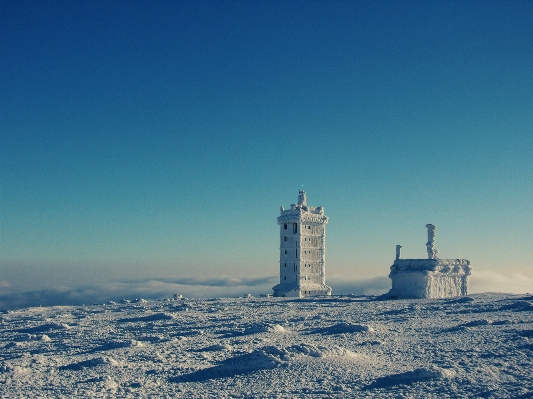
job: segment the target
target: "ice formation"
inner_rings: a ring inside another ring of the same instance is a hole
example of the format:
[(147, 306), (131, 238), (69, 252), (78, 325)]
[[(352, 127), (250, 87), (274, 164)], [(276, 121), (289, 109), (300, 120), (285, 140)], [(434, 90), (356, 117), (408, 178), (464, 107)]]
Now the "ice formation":
[(389, 276), (392, 281), (392, 288), (386, 296), (398, 298), (442, 298), (468, 295), (468, 277), (471, 273), (470, 261), (463, 259), (440, 259), (436, 256), (438, 252), (434, 247), (436, 226), (427, 223), (428, 234), (427, 251), (429, 259), (401, 259), (401, 245), (396, 245), (396, 259), (391, 267)]
[(431, 224), (427, 224), (426, 227), (428, 230), (428, 241), (426, 244), (428, 255), (428, 259), (437, 259), (437, 255), (438, 251), (434, 248), (435, 237), (436, 233), (435, 234), (436, 226)]
[(331, 288), (325, 284), (325, 228), (329, 218), (324, 215), (324, 207), (307, 207), (306, 192), (300, 189), (297, 204), (291, 204), (291, 208), (287, 210), (281, 207), (281, 214), (277, 219), (280, 229), (280, 283), (273, 288), (275, 297), (300, 297), (324, 295), (331, 295)]

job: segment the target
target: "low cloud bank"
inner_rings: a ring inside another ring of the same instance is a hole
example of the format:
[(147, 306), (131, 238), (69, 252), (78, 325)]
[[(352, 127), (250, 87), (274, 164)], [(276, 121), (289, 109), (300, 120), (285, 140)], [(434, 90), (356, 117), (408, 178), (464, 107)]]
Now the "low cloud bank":
[[(5, 292), (0, 295), (0, 309), (6, 309), (10, 310), (38, 306), (60, 306), (104, 303), (111, 300), (115, 301), (140, 298), (156, 300), (156, 299), (171, 298), (173, 294), (180, 294), (185, 297), (193, 298), (235, 297), (250, 294), (257, 296), (264, 293), (272, 293), (272, 287), (279, 282), (279, 276), (265, 276), (246, 278), (239, 278), (231, 276), (209, 276), (205, 277), (189, 276), (165, 277), (164, 278), (109, 282), (105, 283), (74, 287), (58, 286), (48, 289), (20, 292)], [(366, 279), (358, 279), (334, 274), (327, 282), (333, 289), (334, 294), (374, 295), (387, 292), (390, 287), (390, 280), (385, 277), (378, 277)]]
[(469, 292), (472, 293), (495, 292), (519, 294), (532, 293), (533, 291), (533, 277), (520, 273), (510, 272), (504, 275), (493, 271), (476, 271), (475, 269), (469, 279)]
[(379, 276), (362, 278), (360, 277), (335, 274), (330, 277), (327, 277), (327, 284), (333, 288), (333, 294), (338, 295), (342, 294), (365, 295), (379, 295), (387, 293), (391, 287), (391, 280), (386, 276)]
[[(272, 293), (272, 287), (279, 282), (278, 276), (266, 276), (243, 278), (228, 276), (205, 277), (187, 276), (111, 282), (76, 287), (58, 286), (48, 289), (20, 292), (8, 292), (8, 284), (0, 284), (0, 309), (10, 310), (38, 306), (59, 306), (104, 303), (111, 300), (115, 301), (140, 298), (156, 300), (166, 298), (171, 298), (173, 294), (181, 294), (185, 297), (193, 298), (235, 297), (250, 294), (257, 296), (263, 293)], [(489, 271), (476, 271), (470, 278), (470, 293), (499, 292), (521, 294), (533, 291), (533, 278), (519, 273), (511, 273), (507, 275)], [(390, 278), (383, 276), (365, 278), (336, 274), (328, 277), (327, 282), (333, 289), (333, 294), (378, 295), (388, 292), (391, 286)]]
[(228, 276), (216, 277), (198, 277), (184, 276), (186, 277), (165, 278), (110, 282), (85, 286), (71, 287), (59, 286), (41, 290), (0, 294), (0, 309), (16, 309), (35, 306), (80, 305), (85, 304), (104, 303), (111, 300), (116, 301), (139, 298), (150, 299), (156, 299), (171, 298), (173, 294), (181, 294), (185, 297), (196, 298), (231, 297), (241, 296), (250, 293), (257, 296), (261, 293), (271, 292), (271, 287), (276, 284), (277, 278), (272, 276), (251, 278), (237, 278)]

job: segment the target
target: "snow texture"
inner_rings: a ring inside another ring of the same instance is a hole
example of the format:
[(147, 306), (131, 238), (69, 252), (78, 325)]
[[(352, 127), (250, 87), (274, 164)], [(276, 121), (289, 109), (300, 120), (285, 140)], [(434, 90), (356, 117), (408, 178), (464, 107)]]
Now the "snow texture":
[(533, 295), (478, 294), (454, 299), (382, 300), (367, 296), (343, 296), (302, 298), (244, 298), (201, 300), (129, 301), (89, 306), (30, 308), (0, 313), (0, 398), (137, 398), (160, 397), (185, 398), (376, 398), (468, 398), (531, 398), (533, 392)]

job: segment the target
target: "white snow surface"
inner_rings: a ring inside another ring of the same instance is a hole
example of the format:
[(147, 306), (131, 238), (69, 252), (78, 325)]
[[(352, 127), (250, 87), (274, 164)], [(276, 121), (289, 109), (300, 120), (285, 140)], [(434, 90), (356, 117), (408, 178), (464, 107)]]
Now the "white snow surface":
[(0, 398), (48, 398), (95, 397), (140, 398), (155, 397), (190, 398), (296, 398), (305, 397), (328, 398), (533, 398), (533, 295), (477, 294), (464, 297), (440, 299), (383, 300), (368, 296), (345, 296), (297, 299), (275, 298), (244, 298), (203, 300), (131, 301), (89, 306), (30, 308), (0, 314)]

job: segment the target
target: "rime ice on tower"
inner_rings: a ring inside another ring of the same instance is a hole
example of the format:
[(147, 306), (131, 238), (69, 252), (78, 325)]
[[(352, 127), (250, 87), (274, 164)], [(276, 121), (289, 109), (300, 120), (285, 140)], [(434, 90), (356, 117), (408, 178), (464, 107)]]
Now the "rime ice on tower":
[(396, 245), (396, 259), (391, 267), (389, 276), (392, 281), (392, 289), (384, 296), (396, 298), (442, 298), (468, 295), (468, 277), (471, 273), (470, 261), (463, 259), (440, 259), (436, 257), (438, 252), (434, 247), (436, 225), (427, 224), (428, 234), (427, 251), (429, 259), (401, 259), (401, 245)]
[(280, 283), (273, 288), (275, 297), (299, 297), (325, 295), (331, 295), (331, 288), (325, 284), (325, 228), (329, 218), (324, 215), (323, 207), (307, 207), (305, 191), (299, 190), (298, 204), (291, 204), (291, 209), (285, 210), (281, 206), (281, 214), (277, 219), (280, 229)]

